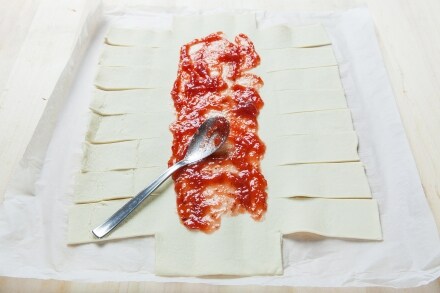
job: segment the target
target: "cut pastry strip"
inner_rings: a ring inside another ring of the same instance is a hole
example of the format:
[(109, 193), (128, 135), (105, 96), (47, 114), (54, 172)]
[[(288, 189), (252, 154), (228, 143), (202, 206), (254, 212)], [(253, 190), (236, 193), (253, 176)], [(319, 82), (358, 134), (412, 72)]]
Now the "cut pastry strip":
[(172, 88), (173, 72), (170, 68), (164, 69), (165, 68), (143, 67), (116, 67), (100, 66), (95, 81), (95, 86), (100, 89), (107, 90), (117, 90), (138, 89), (161, 88)]
[(289, 48), (269, 50), (261, 50), (262, 67), (268, 72), (291, 69), (309, 68), (331, 66), (338, 65), (331, 46), (320, 46), (322, 47), (306, 48)]
[(180, 43), (186, 43), (194, 39), (203, 37), (204, 36), (221, 31), (226, 34), (226, 36), (233, 39), (237, 35), (242, 33), (250, 35), (256, 30), (256, 25), (255, 14), (251, 13), (247, 13), (245, 14), (223, 14), (191, 16), (174, 16), (173, 21), (173, 31), (176, 35)]
[[(75, 189), (75, 203), (86, 203), (97, 202), (105, 200), (128, 198), (132, 197), (142, 190), (155, 179), (164, 171), (163, 168), (156, 167), (142, 168), (120, 171), (88, 172), (78, 174)], [(153, 194), (158, 194), (167, 188), (169, 188), (170, 180), (160, 186)]]
[(319, 134), (305, 135), (283, 136), (271, 141), (267, 141), (267, 160), (272, 162), (277, 165), (284, 165), (304, 163), (342, 162), (359, 161), (359, 157), (357, 151), (358, 141), (355, 131), (350, 132), (346, 132), (330, 134)]
[(350, 110), (346, 109), (342, 109), (338, 110), (331, 110), (308, 112), (289, 114), (284, 114), (272, 116), (263, 116), (261, 123), (266, 123), (268, 118), (276, 121), (278, 127), (271, 131), (276, 135), (285, 135), (308, 134), (328, 133), (352, 131), (353, 127), (351, 117)]
[(86, 149), (83, 164), (83, 171), (100, 171), (121, 170), (137, 168), (142, 168), (157, 167), (166, 168), (168, 159), (171, 152), (171, 138), (167, 139), (162, 137), (160, 138), (155, 138), (130, 141), (118, 142), (107, 144), (86, 144)]
[(172, 68), (178, 61), (179, 53), (177, 49), (175, 50), (160, 48), (152, 48), (140, 46), (131, 47), (104, 45), (104, 48), (100, 56), (100, 60), (99, 64), (102, 66), (142, 66), (154, 68), (164, 67), (167, 68)]
[(318, 90), (342, 90), (342, 86), (339, 74), (338, 66), (330, 66), (328, 67), (323, 67), (302, 69), (286, 70), (272, 72), (266, 74), (265, 80), (267, 80), (266, 85), (273, 90), (294, 90), (298, 89), (303, 90), (309, 89)]
[(171, 155), (171, 143), (172, 139), (170, 134), (167, 128), (167, 135), (170, 137), (166, 137), (147, 139), (142, 139), (139, 144), (138, 155), (137, 167), (142, 168), (159, 167), (164, 170), (168, 167), (167, 164), (168, 160)]
[(168, 47), (175, 42), (173, 38), (173, 33), (170, 31), (159, 31), (136, 29), (132, 29), (112, 27), (109, 31), (106, 38), (106, 43), (111, 45), (122, 46), (143, 46), (155, 48), (164, 47)]
[(93, 111), (102, 115), (115, 115), (135, 113), (172, 113), (172, 107), (170, 97), (169, 99), (170, 94), (168, 89), (141, 89), (117, 91), (106, 91), (98, 89), (94, 89), (92, 100), (90, 107)]
[(258, 48), (267, 49), (289, 48), (292, 47), (302, 48), (322, 46), (332, 44), (324, 28), (321, 24), (314, 24), (316, 25), (300, 26), (293, 26), (291, 27), (283, 25), (279, 25), (259, 30), (257, 41), (255, 43)]
[[(195, 18), (203, 20), (204, 24), (202, 25), (193, 20), (194, 16), (188, 17), (174, 17), (173, 26), (175, 30), (181, 32), (180, 36), (170, 31), (157, 31), (141, 29), (118, 28), (116, 27), (110, 29), (106, 38), (106, 43), (111, 45), (120, 46), (145, 46), (155, 48), (161, 48), (173, 46), (176, 44), (217, 31), (223, 31), (231, 37), (238, 33), (246, 33), (252, 36), (255, 40), (256, 46), (262, 49), (271, 49), (295, 47), (300, 48), (322, 46), (332, 44), (323, 26), (319, 24), (303, 26), (291, 26), (279, 25), (258, 30), (258, 34), (252, 34), (255, 28), (255, 20), (253, 14), (242, 14), (244, 15), (231, 16), (223, 15), (223, 17), (218, 15), (214, 17), (208, 15)], [(197, 31), (198, 35), (189, 34), (188, 31)], [(196, 27), (196, 30), (190, 29)]]
[(146, 114), (140, 113), (135, 114), (127, 114), (112, 116), (102, 116), (94, 114), (92, 116), (87, 137), (88, 141), (94, 143), (106, 143), (147, 138), (161, 137), (167, 139), (170, 135), (168, 131), (163, 129), (163, 125), (166, 125), (173, 120), (173, 115), (170, 113), (150, 113)]
[(107, 144), (94, 144), (86, 143), (85, 148), (82, 171), (98, 171), (119, 170), (132, 169), (137, 167), (137, 152), (139, 141), (125, 141), (127, 142), (122, 142)]
[[(166, 170), (162, 167), (151, 167), (149, 168), (139, 168), (134, 170), (134, 191), (135, 191), (133, 195), (138, 193), (159, 177), (159, 175)], [(160, 194), (168, 191), (168, 189), (173, 190), (173, 186), (171, 177), (159, 187), (152, 194)]]
[(329, 90), (315, 90), (311, 89), (309, 90), (290, 90), (274, 91), (273, 93), (278, 103), (278, 109), (279, 113), (291, 113), (322, 110), (337, 109), (347, 108), (346, 98), (343, 89)]
[(68, 238), (68, 245), (77, 244), (117, 239), (152, 235), (159, 230), (165, 220), (164, 216), (166, 213), (161, 207), (163, 201), (170, 200), (170, 197), (152, 195), (146, 200), (145, 204), (132, 215), (129, 221), (125, 222), (106, 237), (102, 239), (95, 238), (91, 232), (92, 229), (101, 224), (110, 216), (126, 203), (129, 199), (106, 201), (95, 203), (74, 205), (69, 211)]
[[(329, 237), (370, 240), (382, 240), (382, 235), (378, 208), (376, 200), (372, 199), (289, 199), (282, 199), (278, 198), (273, 200), (273, 209), (279, 213), (273, 220), (274, 227), (278, 227), (283, 235), (302, 232), (306, 232)], [(269, 215), (274, 217), (274, 214)]]
[(333, 198), (371, 198), (371, 194), (369, 186), (362, 163), (358, 162), (350, 163), (336, 163), (314, 164), (306, 164), (279, 166), (268, 168), (265, 173), (268, 184), (269, 193), (274, 197), (310, 197)]
[(75, 203), (83, 203), (94, 202), (118, 198), (124, 198), (132, 196), (134, 193), (134, 179), (133, 170), (126, 170), (124, 171), (89, 172), (87, 172), (78, 174), (76, 179), (75, 192)]

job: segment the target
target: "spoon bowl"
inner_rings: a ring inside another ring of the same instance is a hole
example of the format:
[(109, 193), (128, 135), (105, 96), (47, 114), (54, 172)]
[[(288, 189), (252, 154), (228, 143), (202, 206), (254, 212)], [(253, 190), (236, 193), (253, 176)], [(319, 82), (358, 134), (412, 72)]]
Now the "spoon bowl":
[(104, 223), (92, 230), (92, 232), (97, 238), (101, 238), (105, 236), (114, 229), (125, 219), (153, 192), (169, 177), (177, 170), (184, 166), (198, 162), (211, 155), (221, 147), (227, 139), (229, 132), (229, 123), (226, 118), (220, 115), (216, 115), (208, 118), (201, 125), (190, 141), (187, 151), (183, 160), (179, 161), (169, 168), (154, 181), (129, 201), (109, 218)]
[(225, 117), (218, 115), (216, 116), (212, 116), (205, 120), (192, 138), (189, 144), (186, 154), (184, 158), (187, 164), (195, 163), (209, 156), (218, 150), (225, 142), (229, 134), (229, 123)]

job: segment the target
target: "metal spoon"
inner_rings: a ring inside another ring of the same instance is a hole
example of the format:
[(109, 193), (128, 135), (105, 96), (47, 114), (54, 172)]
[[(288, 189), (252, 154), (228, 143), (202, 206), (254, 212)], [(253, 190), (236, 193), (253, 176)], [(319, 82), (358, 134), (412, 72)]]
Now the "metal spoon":
[(115, 228), (128, 216), (154, 191), (169, 177), (177, 170), (184, 166), (198, 162), (209, 156), (221, 147), (226, 140), (229, 134), (229, 123), (225, 117), (221, 116), (212, 116), (205, 121), (198, 129), (196, 133), (191, 140), (184, 159), (176, 163), (168, 169), (153, 182), (129, 201), (101, 225), (92, 230), (92, 232), (97, 238), (102, 238)]

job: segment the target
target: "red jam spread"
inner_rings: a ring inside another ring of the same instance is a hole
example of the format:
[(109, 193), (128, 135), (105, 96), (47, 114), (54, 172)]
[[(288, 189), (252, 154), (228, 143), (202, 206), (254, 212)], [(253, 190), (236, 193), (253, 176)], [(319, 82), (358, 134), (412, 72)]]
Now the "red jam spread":
[(260, 162), (265, 152), (265, 146), (257, 134), (258, 126), (257, 117), (264, 104), (257, 90), (263, 86), (262, 79), (248, 71), (259, 65), (260, 59), (252, 43), (246, 35), (240, 33), (235, 39), (235, 43), (228, 41), (220, 31), (200, 39), (196, 39), (181, 47), (178, 74), (171, 93), (176, 113), (176, 121), (169, 126), (173, 135), (172, 156), (167, 164), (171, 165), (184, 158), (190, 140), (200, 125), (212, 114), (223, 114), (230, 122), (230, 133), (226, 142), (219, 151), (201, 162), (184, 167), (173, 175), (177, 197), (177, 206), (178, 214), (182, 222), (188, 229), (212, 232), (220, 227), (222, 214), (235, 215), (248, 212), (254, 220), (261, 220), (267, 209), (267, 183), (260, 169)]

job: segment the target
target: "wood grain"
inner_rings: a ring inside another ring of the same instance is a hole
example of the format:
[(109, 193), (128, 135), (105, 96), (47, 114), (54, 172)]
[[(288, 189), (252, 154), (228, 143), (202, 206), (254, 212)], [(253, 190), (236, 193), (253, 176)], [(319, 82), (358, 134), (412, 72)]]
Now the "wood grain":
[(403, 124), (414, 155), (424, 190), (439, 229), (440, 227), (440, 73), (440, 23), (440, 18), (432, 11), (440, 11), (440, 1), (394, 1), (368, 1), (368, 5), (376, 25), (376, 29), (385, 63), (391, 81)]
[(354, 293), (388, 293), (397, 291), (407, 293), (413, 292), (422, 293), (427, 293), (440, 292), (440, 285), (436, 282), (414, 289), (410, 288), (397, 290), (392, 288), (316, 288), (260, 286), (219, 286), (200, 284), (176, 283), (135, 282), (120, 282), (92, 283), (72, 282), (52, 280), (17, 279), (0, 277), (0, 293), (21, 292), (37, 292), (46, 293), (73, 292), (90, 293), (127, 292), (186, 292), (191, 293), (198, 292), (221, 293), (226, 292), (271, 293), (312, 293), (331, 292)]
[[(437, 14), (440, 10), (440, 2), (436, 0), (415, 1), (409, 0), (369, 0), (365, 1), (349, 0), (294, 1), (236, 0), (222, 1), (223, 8), (247, 8), (285, 10), (313, 10), (346, 9), (366, 2), (375, 21), (376, 31), (402, 119), (417, 165), (425, 192), (438, 226), (440, 228), (440, 151), (440, 54), (440, 19)], [(389, 292), (396, 291), (388, 288), (350, 288), (340, 289), (259, 287), (253, 286), (239, 287), (173, 283), (166, 284), (142, 282), (102, 283), (97, 284), (48, 280), (17, 279), (0, 277), (0, 292), (137, 292), (141, 291), (220, 292)], [(4, 90), (2, 83), (10, 73), (14, 58), (18, 55), (15, 51), (23, 45), (31, 20), (42, 0), (26, 1), (14, 1), (0, 0), (0, 63), (5, 65), (0, 72), (0, 91)], [(173, 1), (131, 0), (129, 6), (149, 6), (153, 10), (159, 10), (163, 7), (179, 7), (187, 5), (191, 7), (216, 8), (219, 4), (212, 1), (193, 0), (185, 1)], [(440, 283), (438, 280), (430, 284), (414, 289), (404, 289), (403, 292), (440, 292)], [(121, 0), (105, 0), (106, 6), (119, 5)], [(18, 23), (12, 23), (13, 15), (17, 15)], [(13, 28), (16, 32), (14, 37), (9, 33)]]

